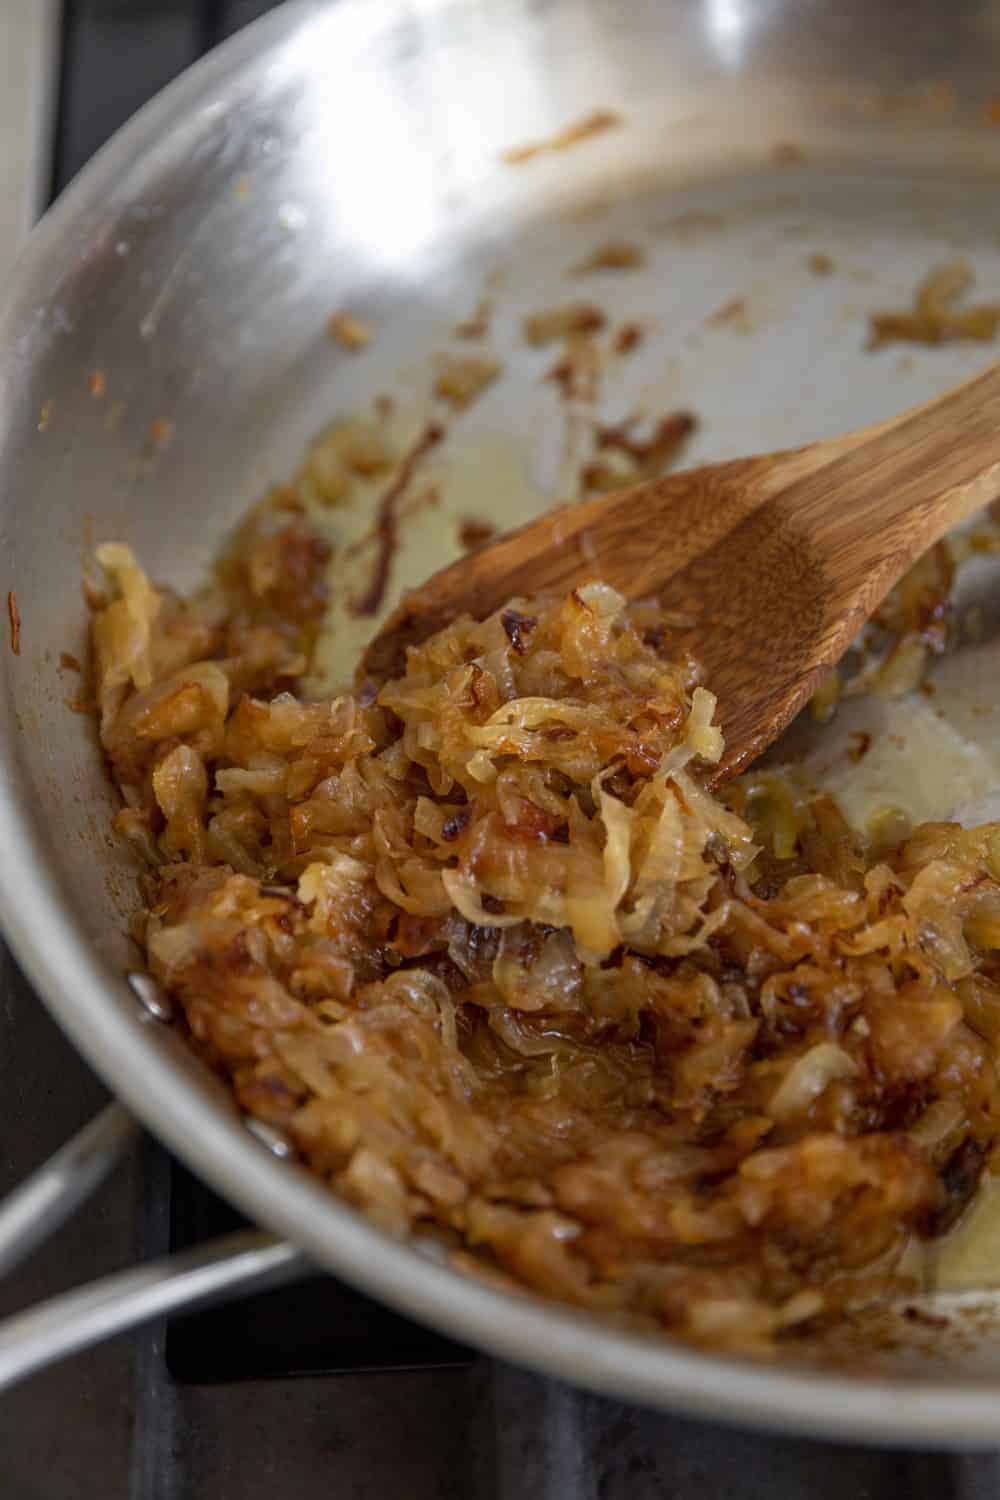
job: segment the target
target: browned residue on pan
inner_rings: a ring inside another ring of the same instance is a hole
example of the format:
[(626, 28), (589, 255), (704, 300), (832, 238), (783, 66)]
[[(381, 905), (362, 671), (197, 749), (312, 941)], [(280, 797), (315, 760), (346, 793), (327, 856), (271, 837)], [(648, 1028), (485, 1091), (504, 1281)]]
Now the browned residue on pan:
[(963, 340), (989, 342), (995, 338), (1000, 322), (1000, 302), (986, 302), (974, 305), (959, 306), (960, 299), (975, 285), (975, 274), (966, 261), (958, 260), (935, 267), (915, 291), (911, 308), (894, 311), (876, 311), (870, 315), (867, 350), (876, 350), (896, 340), (932, 346)]
[(481, 299), (471, 317), (456, 325), (454, 333), (457, 338), (476, 341), (484, 339), (488, 335), (493, 311), (493, 303), (488, 299)]
[(641, 438), (635, 433), (636, 419), (630, 418), (618, 424), (595, 427), (594, 442), (597, 454), (614, 454), (615, 462), (609, 462), (599, 456), (585, 465), (580, 474), (580, 483), (584, 492), (608, 492), (659, 476), (669, 467), (698, 425), (696, 415), (687, 411), (674, 411), (661, 418), (648, 438)]
[(9, 590), (7, 597), (7, 604), (10, 628), (10, 646), (14, 655), (20, 655), (21, 621), (15, 590)]
[(600, 245), (586, 258), (571, 268), (571, 274), (578, 275), (589, 274), (598, 271), (625, 271), (641, 268), (645, 262), (645, 256), (641, 246), (632, 242), (619, 240), (612, 240)]
[(357, 352), (368, 346), (373, 336), (370, 326), (347, 311), (341, 311), (334, 314), (328, 319), (327, 326), (328, 334), (350, 352)]
[(639, 322), (627, 322), (616, 332), (613, 342), (613, 349), (616, 355), (626, 355), (638, 347), (644, 338), (644, 328)]
[(581, 119), (570, 124), (546, 139), (513, 147), (503, 153), (503, 160), (512, 165), (520, 165), (540, 155), (565, 150), (622, 123), (622, 117), (615, 112), (607, 110), (596, 110)]
[(444, 437), (444, 428), (438, 424), (429, 423), (403, 458), (395, 475), (378, 504), (375, 532), (378, 549), (371, 580), (363, 595), (351, 603), (352, 612), (359, 616), (372, 616), (377, 613), (384, 599), (398, 542), (399, 505), (421, 460)]
[(607, 321), (606, 315), (600, 307), (588, 302), (573, 302), (562, 305), (547, 308), (525, 317), (523, 328), (524, 340), (533, 347), (540, 347), (558, 340), (584, 336), (595, 333), (604, 327)]

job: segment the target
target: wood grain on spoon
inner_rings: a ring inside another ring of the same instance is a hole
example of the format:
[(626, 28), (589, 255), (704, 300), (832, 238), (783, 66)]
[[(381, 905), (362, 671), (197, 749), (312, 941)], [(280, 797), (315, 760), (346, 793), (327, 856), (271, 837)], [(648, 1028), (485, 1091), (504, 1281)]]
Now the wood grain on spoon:
[(786, 727), (905, 570), (948, 529), (1000, 494), (1000, 365), (932, 401), (871, 428), (797, 449), (697, 468), (560, 508), (445, 569), (404, 599), (367, 651), (362, 671), (378, 680), (396, 674), (405, 663), (405, 650), (465, 612), (481, 619), (514, 597), (564, 592), (589, 579), (601, 578), (631, 599), (655, 597), (696, 620), (688, 644), (718, 700), (717, 718), (724, 731), (727, 751), (712, 780), (722, 781), (744, 767)]

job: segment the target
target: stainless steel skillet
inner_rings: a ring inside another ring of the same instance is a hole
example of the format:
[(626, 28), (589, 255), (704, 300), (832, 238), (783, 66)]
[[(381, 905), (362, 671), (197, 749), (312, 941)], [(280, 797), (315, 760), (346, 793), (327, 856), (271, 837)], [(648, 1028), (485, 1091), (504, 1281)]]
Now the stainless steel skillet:
[[(607, 395), (612, 417), (637, 403), (692, 406), (704, 418), (693, 458), (764, 449), (873, 420), (962, 376), (989, 352), (966, 347), (878, 359), (863, 354), (866, 308), (904, 303), (930, 265), (962, 254), (974, 264), (984, 296), (1000, 291), (1000, 135), (984, 122), (995, 75), (1000, 16), (984, 4), (812, 5), (715, 0), (532, 4), (515, 0), (347, 0), (289, 5), (183, 78), (106, 149), (34, 233), (0, 318), (0, 589), (15, 591), (22, 622), (20, 655), (2, 651), (0, 707), (0, 909), (7, 934), (44, 1000), (129, 1109), (255, 1220), (382, 1299), (500, 1355), (637, 1401), (743, 1422), (910, 1443), (991, 1443), (1000, 1434), (1000, 1334), (990, 1293), (950, 1299), (948, 1329), (900, 1335), (898, 1347), (831, 1369), (743, 1365), (620, 1334), (528, 1299), (508, 1299), (379, 1234), (255, 1136), (124, 977), (136, 960), (124, 937), (135, 874), (107, 831), (113, 803), (86, 720), (65, 707), (77, 688), (59, 669), (60, 653), (81, 651), (80, 568), (95, 540), (128, 539), (160, 578), (193, 583), (223, 532), (268, 482), (292, 471), (305, 442), (330, 419), (390, 387), (404, 390), (491, 280), (507, 374), (456, 435), (456, 464), (486, 487), (498, 441), (520, 442), (534, 494), (558, 485), (562, 412), (515, 336), (523, 311), (567, 297), (565, 270), (602, 239), (635, 235), (649, 247), (647, 272), (593, 294), (650, 325), (646, 347)], [(621, 113), (621, 127), (515, 169), (501, 158), (506, 147), (545, 135), (599, 107)], [(378, 330), (370, 355), (353, 360), (323, 330), (336, 307), (350, 306)], [(287, 1273), (298, 1259), (271, 1241), (251, 1241), (231, 1277)], [(24, 1365), (25, 1342), (66, 1327), (66, 1310), (7, 1332), (8, 1376)], [(112, 1115), (69, 1164), (100, 1163), (128, 1130)], [(125, 1322), (110, 1292), (88, 1302), (89, 1335)], [(2, 1223), (13, 1245), (49, 1190)], [(211, 1292), (229, 1274), (199, 1267), (194, 1290)], [(821, 280), (806, 263), (822, 251), (836, 270)], [(743, 303), (742, 316), (711, 321), (729, 303)], [(159, 1283), (141, 1272), (133, 1294)]]

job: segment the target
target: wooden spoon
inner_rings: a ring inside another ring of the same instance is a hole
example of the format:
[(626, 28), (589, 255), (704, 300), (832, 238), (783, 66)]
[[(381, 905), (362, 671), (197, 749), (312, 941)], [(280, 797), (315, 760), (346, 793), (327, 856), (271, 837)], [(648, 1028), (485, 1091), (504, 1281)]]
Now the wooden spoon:
[(587, 580), (602, 579), (633, 600), (654, 596), (695, 620), (688, 644), (717, 700), (727, 750), (711, 778), (716, 784), (741, 770), (787, 726), (902, 574), (948, 529), (1000, 494), (1000, 365), (929, 402), (868, 429), (792, 450), (709, 465), (559, 508), (444, 569), (405, 598), (367, 650), (361, 672), (378, 680), (397, 674), (405, 662), (405, 650), (465, 612), (481, 619), (514, 597), (564, 593)]

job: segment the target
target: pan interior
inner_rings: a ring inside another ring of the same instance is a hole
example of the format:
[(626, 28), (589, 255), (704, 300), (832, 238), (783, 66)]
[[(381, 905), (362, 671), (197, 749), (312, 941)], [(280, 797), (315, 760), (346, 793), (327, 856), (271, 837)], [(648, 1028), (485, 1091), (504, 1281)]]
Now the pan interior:
[[(123, 931), (136, 899), (134, 870), (107, 830), (114, 805), (86, 717), (66, 707), (80, 687), (60, 658), (83, 649), (80, 567), (97, 541), (128, 540), (157, 579), (191, 587), (242, 510), (298, 468), (304, 448), (332, 421), (365, 413), (386, 394), (402, 427), (427, 420), (437, 354), (464, 351), (453, 330), (485, 298), (493, 307), (487, 347), (503, 367), (498, 380), (450, 428), (431, 473), (439, 497), (406, 519), (389, 597), (457, 554), (459, 521), (472, 515), (506, 527), (573, 493), (591, 424), (691, 410), (700, 421), (684, 461), (711, 460), (785, 446), (878, 420), (979, 370), (996, 352), (981, 344), (865, 350), (871, 311), (905, 308), (931, 268), (962, 259), (975, 274), (971, 300), (1000, 300), (1000, 201), (990, 185), (1000, 161), (998, 133), (955, 121), (918, 88), (905, 109), (869, 117), (857, 91), (816, 104), (803, 89), (769, 92), (767, 109), (746, 113), (730, 102), (720, 58), (697, 55), (708, 81), (697, 98), (677, 87), (669, 114), (642, 68), (627, 88), (610, 43), (602, 69), (560, 79), (544, 107), (526, 97), (522, 119), (489, 93), (471, 139), (470, 81), (449, 91), (426, 37), (410, 37), (410, 62), (391, 61), (388, 36), (372, 39), (353, 4), (335, 8), (339, 56), (314, 61), (305, 20), (265, 62), (253, 56), (218, 81), (161, 147), (152, 135), (94, 209), (84, 183), (60, 220), (73, 245), (48, 249), (22, 278), (8, 324), (10, 357), (0, 383), (3, 542), (23, 624), (21, 653), (6, 669), (19, 796), (36, 810), (37, 849), (68, 913), (104, 963), (113, 1004), (132, 1015), (120, 971), (135, 959)], [(882, 777), (929, 816), (988, 814), (1000, 790), (1000, 726), (990, 692), (1000, 652), (992, 561), (970, 570), (962, 607), (979, 606), (979, 639), (939, 668), (935, 711), (904, 705), (905, 734), (879, 718)], [(929, 1317), (947, 1311), (948, 1327), (911, 1320), (864, 1350), (864, 1373), (980, 1381), (1000, 1378), (1000, 1341), (990, 1283), (1000, 1278), (987, 1227), (950, 1267), (935, 1266)], [(551, 379), (552, 351), (526, 348), (521, 329), (527, 313), (581, 298), (602, 308), (611, 329), (638, 324), (642, 343), (604, 368), (597, 405), (566, 402)], [(374, 621), (357, 622), (346, 609), (344, 550), (370, 526), (377, 488), (360, 487), (355, 502), (323, 514), (335, 548), (332, 616), (319, 661), (325, 684), (342, 681)], [(511, 167), (501, 150), (600, 106), (621, 110), (622, 124), (569, 151)], [(611, 240), (640, 245), (644, 264), (626, 272), (567, 273)], [(811, 750), (823, 775), (836, 776), (845, 736), (868, 722), (856, 707)], [(327, 318), (345, 307), (372, 326), (371, 346), (355, 355), (328, 336)], [(210, 1086), (168, 1037), (154, 1044), (191, 1090)], [(379, 86), (383, 100), (364, 141), (348, 127)], [(471, 6), (457, 47), (473, 48), (486, 8)], [(347, 1271), (330, 1218), (328, 1262)], [(822, 1356), (859, 1368), (857, 1347)]]

